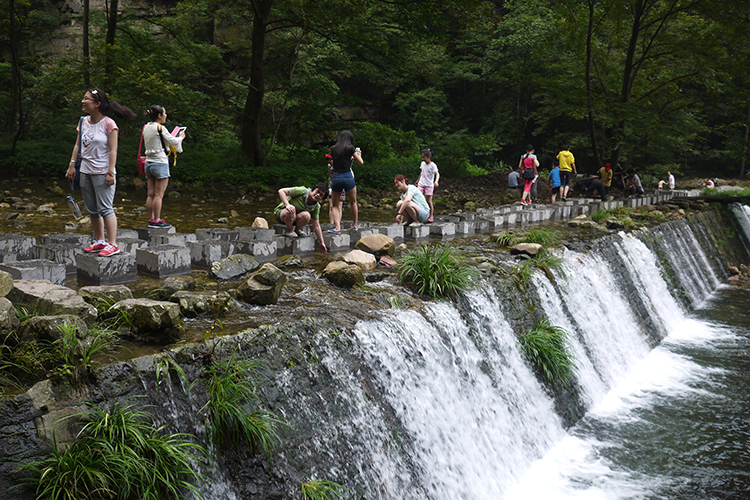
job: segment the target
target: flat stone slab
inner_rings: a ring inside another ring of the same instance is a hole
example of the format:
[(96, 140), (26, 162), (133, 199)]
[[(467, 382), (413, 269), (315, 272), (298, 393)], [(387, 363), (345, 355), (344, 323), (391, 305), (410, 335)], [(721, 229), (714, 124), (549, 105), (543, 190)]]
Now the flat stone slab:
[(345, 250), (348, 250), (351, 244), (351, 239), (350, 235), (345, 232), (338, 233), (334, 233), (324, 232), (323, 237), (324, 241), (329, 252), (333, 252)]
[(404, 226), (397, 224), (389, 224), (383, 223), (381, 224), (373, 224), (373, 229), (377, 229), (380, 234), (383, 234), (397, 241), (399, 240), (403, 240), (405, 235)]
[(146, 241), (141, 239), (135, 238), (118, 238), (117, 244), (120, 248), (122, 252), (126, 252), (135, 255), (137, 250), (141, 248), (147, 248), (150, 244)]
[(152, 246), (136, 250), (136, 263), (137, 273), (139, 274), (161, 278), (178, 275), (191, 274), (191, 252), (189, 248), (185, 246), (169, 245)]
[(64, 285), (66, 281), (66, 268), (65, 264), (57, 263), (47, 259), (31, 259), (22, 261), (10, 262), (0, 264), (0, 270), (7, 272), (16, 280), (45, 280), (57, 285)]
[(143, 240), (148, 241), (150, 245), (153, 236), (161, 235), (172, 234), (177, 232), (175, 227), (173, 226), (166, 228), (153, 228), (146, 226), (133, 228), (137, 233), (136, 237)]
[(276, 234), (274, 229), (270, 229), (254, 227), (234, 227), (238, 234), (238, 240), (243, 241), (263, 241), (268, 242), (273, 241), (275, 234)]
[(412, 224), (408, 226), (404, 226), (405, 239), (416, 240), (428, 239), (430, 235), (430, 227), (426, 225), (418, 225)]
[(10, 234), (0, 234), (0, 263), (32, 259), (33, 257), (33, 248), (36, 243), (36, 239), (34, 238), (19, 234), (12, 233)]
[(50, 234), (46, 234), (39, 237), (39, 245), (58, 244), (70, 244), (77, 245), (82, 249), (90, 245), (92, 241), (91, 236), (85, 234), (73, 233), (54, 233)]
[(74, 274), (77, 272), (76, 261), (76, 255), (83, 252), (82, 247), (77, 243), (47, 243), (34, 246), (34, 259), (40, 259), (49, 260), (65, 266), (66, 274)]
[(15, 305), (25, 307), (31, 312), (44, 315), (65, 314), (72, 314), (82, 319), (89, 325), (93, 324), (97, 317), (97, 311), (95, 307), (89, 304), (74, 290), (64, 286), (53, 284), (45, 280), (15, 280), (13, 288), (7, 296)]
[(110, 257), (101, 257), (94, 253), (89, 254), (83, 253), (76, 255), (77, 271), (77, 278), (79, 282), (92, 285), (114, 285), (118, 284), (131, 283), (137, 280), (136, 255), (126, 252), (121, 252)]
[(429, 229), (429, 234), (433, 236), (438, 237), (452, 236), (456, 234), (456, 224), (453, 222), (439, 222), (437, 223), (433, 223), (426, 225)]

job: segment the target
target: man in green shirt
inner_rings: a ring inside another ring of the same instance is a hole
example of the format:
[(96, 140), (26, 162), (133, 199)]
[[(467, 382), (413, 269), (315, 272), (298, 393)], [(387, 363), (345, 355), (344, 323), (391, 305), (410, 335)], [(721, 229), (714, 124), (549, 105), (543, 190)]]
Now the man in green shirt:
[(286, 225), (288, 237), (297, 238), (306, 224), (312, 220), (313, 230), (324, 254), (328, 251), (324, 242), (321, 228), (319, 222), (320, 202), (327, 197), (328, 191), (326, 183), (317, 183), (313, 189), (301, 186), (297, 187), (282, 188), (278, 192), (281, 203), (274, 209), (274, 215), (278, 222)]

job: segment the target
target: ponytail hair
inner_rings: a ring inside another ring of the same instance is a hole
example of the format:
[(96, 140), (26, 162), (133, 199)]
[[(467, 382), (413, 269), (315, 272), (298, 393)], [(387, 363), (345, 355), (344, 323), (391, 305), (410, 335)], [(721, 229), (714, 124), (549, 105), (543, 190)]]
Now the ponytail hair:
[(157, 104), (153, 104), (147, 111), (146, 109), (145, 115), (148, 116), (151, 122), (155, 122), (158, 118), (158, 117), (164, 113), (164, 107)]
[(427, 148), (425, 150), (424, 148), (421, 152), (422, 155), (426, 156), (431, 159), (433, 155), (433, 153), (431, 149)]
[(401, 174), (397, 174), (394, 179), (394, 183), (396, 182), (400, 182), (404, 181), (407, 185), (411, 183), (411, 181), (403, 175)]
[(137, 114), (129, 108), (118, 103), (118, 102), (109, 100), (104, 90), (95, 87), (88, 90), (87, 92), (90, 93), (95, 101), (100, 103), (100, 111), (103, 115), (108, 116), (114, 115), (120, 118), (129, 119), (136, 118)]

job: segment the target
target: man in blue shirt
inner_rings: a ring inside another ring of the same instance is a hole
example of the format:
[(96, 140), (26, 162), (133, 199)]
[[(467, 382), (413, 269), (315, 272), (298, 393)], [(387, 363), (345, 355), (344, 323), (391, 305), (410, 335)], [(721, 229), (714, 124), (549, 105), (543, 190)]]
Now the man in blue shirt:
[(560, 193), (561, 180), (560, 176), (559, 165), (556, 160), (552, 169), (549, 174), (551, 193), (551, 204), (555, 204), (556, 196)]
[(516, 189), (523, 188), (523, 184), (518, 182), (521, 177), (520, 168), (515, 168), (508, 176), (508, 187), (512, 189)]

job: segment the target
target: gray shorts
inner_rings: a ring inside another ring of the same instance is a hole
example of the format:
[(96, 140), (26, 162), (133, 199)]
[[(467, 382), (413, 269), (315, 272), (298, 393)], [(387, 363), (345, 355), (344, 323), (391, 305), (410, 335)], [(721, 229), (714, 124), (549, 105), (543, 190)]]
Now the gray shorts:
[(113, 207), (114, 196), (116, 187), (116, 181), (110, 186), (106, 186), (106, 174), (87, 174), (81, 173), (80, 184), (85, 207), (92, 219), (101, 217), (105, 219), (115, 215)]
[(159, 163), (155, 162), (147, 161), (145, 165), (145, 174), (146, 178), (153, 177), (158, 180), (159, 179), (169, 178), (170, 176), (169, 166), (168, 163)]

